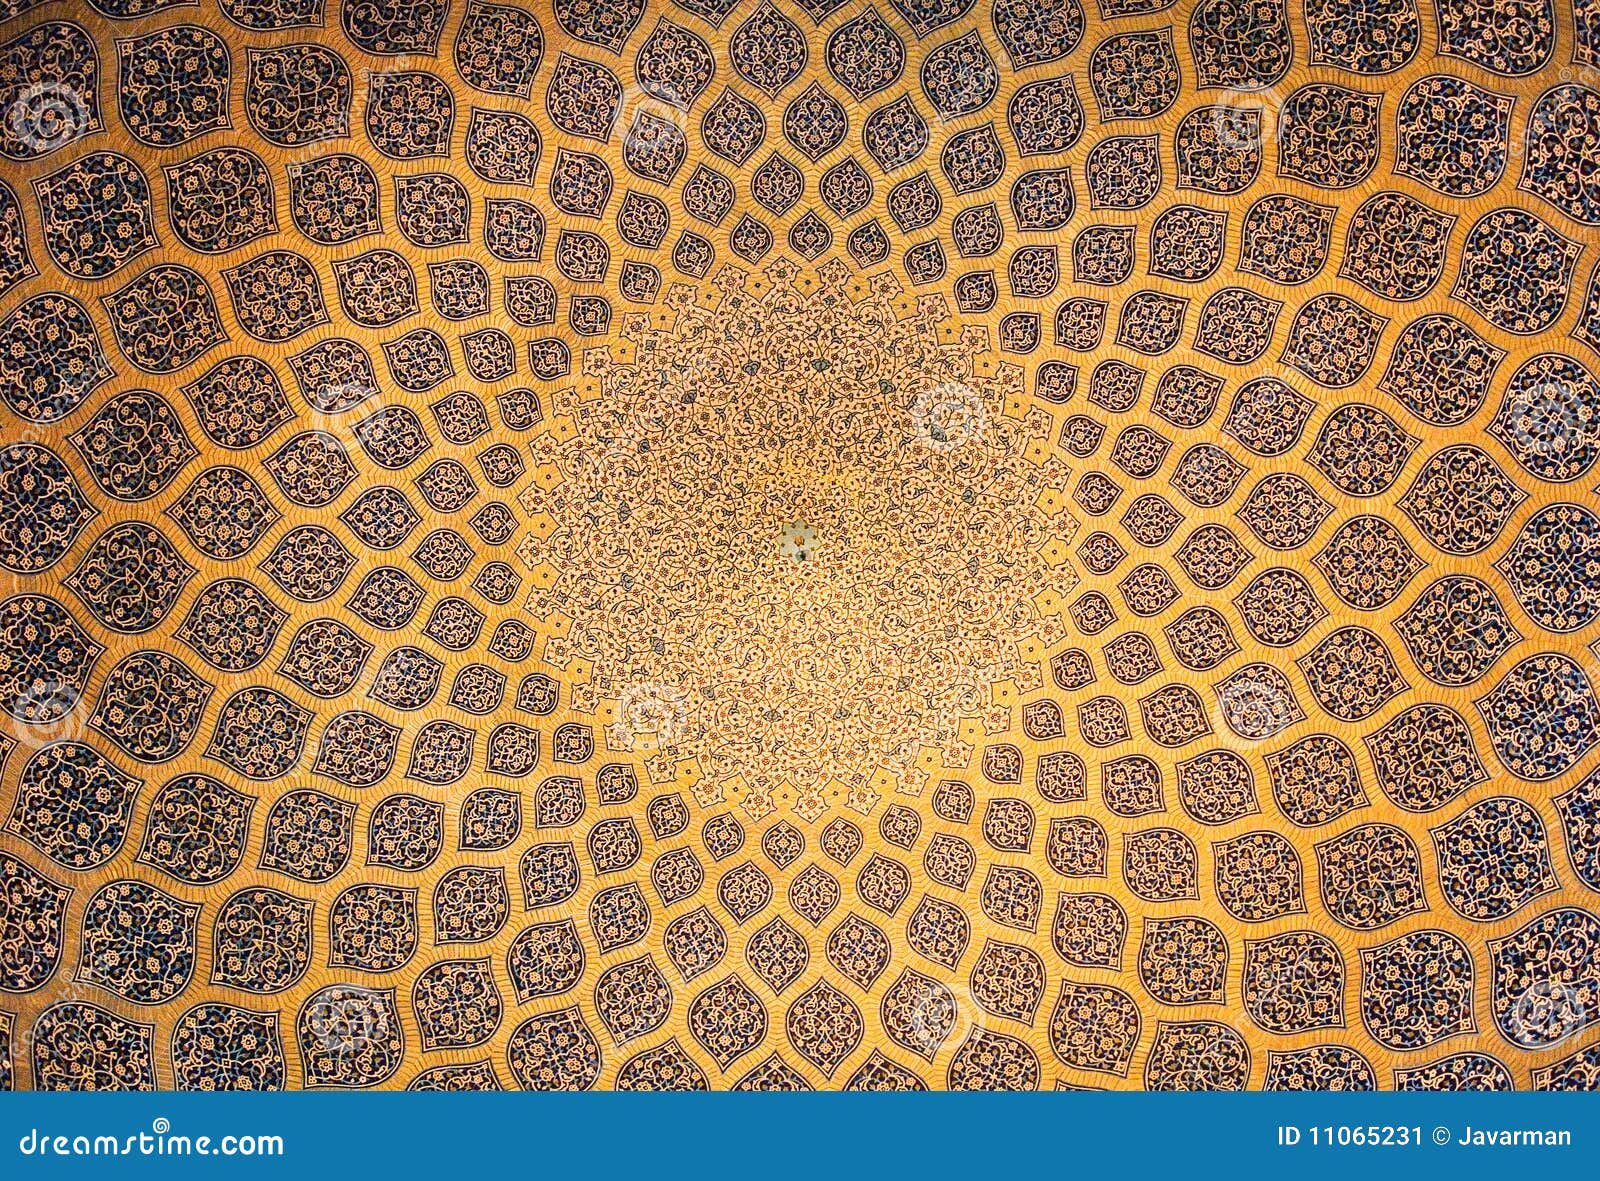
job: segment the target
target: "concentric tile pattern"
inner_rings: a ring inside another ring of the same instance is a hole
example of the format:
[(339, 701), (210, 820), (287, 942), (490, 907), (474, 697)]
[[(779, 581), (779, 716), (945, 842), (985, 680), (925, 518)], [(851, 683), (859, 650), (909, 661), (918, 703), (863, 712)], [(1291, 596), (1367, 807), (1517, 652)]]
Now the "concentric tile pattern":
[(0, 604), (0, 1087), (1593, 1088), (1600, 1080), (1600, 664), (1600, 387), (1600, 5), (1593, 0), (693, 0), (87, 0), (12, 0), (0, 21), (0, 562), (9, 586)]

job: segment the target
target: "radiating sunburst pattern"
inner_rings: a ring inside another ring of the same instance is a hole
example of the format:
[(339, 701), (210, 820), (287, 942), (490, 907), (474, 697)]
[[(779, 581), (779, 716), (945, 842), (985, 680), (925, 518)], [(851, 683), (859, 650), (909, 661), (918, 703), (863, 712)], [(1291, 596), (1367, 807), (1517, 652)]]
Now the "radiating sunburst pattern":
[(1600, 500), (1600, 4), (1584, 0), (12, 0), (0, 12), (0, 851), (0, 1088), (1574, 1089), (1600, 1086)]

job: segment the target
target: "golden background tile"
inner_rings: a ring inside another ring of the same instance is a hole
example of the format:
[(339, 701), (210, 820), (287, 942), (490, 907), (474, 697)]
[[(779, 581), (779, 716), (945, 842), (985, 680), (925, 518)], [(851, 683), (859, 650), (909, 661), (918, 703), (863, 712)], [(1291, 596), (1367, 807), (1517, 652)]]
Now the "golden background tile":
[(1600, 667), (1599, 389), (1600, 8), (1590, 0), (884, 0), (561, 0), (551, 6), (460, 0), (14, 0), (0, 15), (0, 712), (0, 1087), (25, 1088), (1593, 1088), (1599, 1079)]

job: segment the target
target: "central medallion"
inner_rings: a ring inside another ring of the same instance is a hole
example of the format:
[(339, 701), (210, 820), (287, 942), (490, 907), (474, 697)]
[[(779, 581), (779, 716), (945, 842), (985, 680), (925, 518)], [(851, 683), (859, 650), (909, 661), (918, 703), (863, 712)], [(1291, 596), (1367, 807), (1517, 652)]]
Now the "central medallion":
[(729, 271), (710, 293), (680, 286), (660, 311), (629, 316), (617, 341), (583, 354), (583, 384), (557, 397), (557, 427), (534, 442), (541, 476), (522, 500), (534, 524), (520, 549), (536, 587), (527, 604), (548, 637), (542, 656), (575, 681), (573, 708), (601, 715), (611, 749), (638, 751), (664, 779), (692, 761), (702, 797), (736, 796), (753, 815), (785, 805), (813, 815), (837, 798), (866, 809), (886, 787), (915, 794), (940, 766), (966, 766), (972, 752), (961, 722), (974, 718), (989, 732), (1008, 727), (1011, 699), (1040, 685), (1039, 653), (1065, 634), (1059, 610), (1078, 578), (1066, 557), (1076, 523), (1065, 509), (1066, 466), (1050, 452), (1047, 414), (1029, 411), (1021, 370), (989, 355), (987, 331), (952, 323), (941, 298), (908, 299), (891, 279), (857, 280), (841, 267), (810, 274), (781, 261), (757, 279)]

